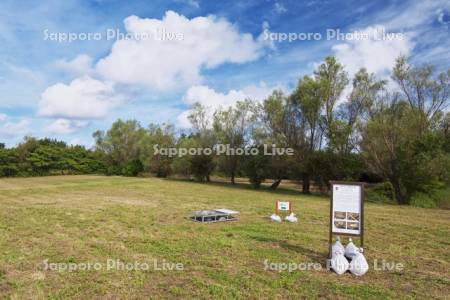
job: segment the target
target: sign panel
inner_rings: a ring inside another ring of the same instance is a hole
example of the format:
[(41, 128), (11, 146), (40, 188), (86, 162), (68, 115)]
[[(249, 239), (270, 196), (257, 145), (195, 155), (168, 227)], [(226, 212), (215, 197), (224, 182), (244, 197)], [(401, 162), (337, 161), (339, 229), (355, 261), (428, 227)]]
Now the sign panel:
[(363, 195), (363, 186), (358, 183), (354, 184), (350, 183), (332, 183), (332, 199), (331, 220), (332, 218), (331, 227), (332, 233), (355, 235), (361, 235), (362, 231), (362, 227), (363, 207), (362, 203)]
[(277, 207), (278, 211), (290, 211), (291, 209), (291, 203), (289, 202), (277, 201)]

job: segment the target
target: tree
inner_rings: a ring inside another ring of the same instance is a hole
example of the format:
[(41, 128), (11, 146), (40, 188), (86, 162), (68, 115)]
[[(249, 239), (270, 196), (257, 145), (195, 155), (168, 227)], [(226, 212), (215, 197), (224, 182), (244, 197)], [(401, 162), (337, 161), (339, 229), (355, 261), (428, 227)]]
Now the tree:
[(405, 98), (411, 107), (418, 110), (423, 115), (422, 124), (422, 129), (427, 126), (427, 121), (433, 120), (437, 114), (444, 110), (449, 106), (450, 87), (450, 69), (445, 72), (436, 75), (434, 66), (426, 64), (419, 67), (410, 66), (405, 56), (400, 56), (396, 61), (392, 76), (393, 80), (398, 84)]
[(336, 115), (333, 129), (334, 133), (333, 143), (328, 147), (333, 150), (346, 155), (358, 150), (361, 135), (360, 130), (361, 125), (370, 118), (372, 105), (377, 101), (386, 84), (384, 80), (378, 81), (373, 74), (369, 74), (364, 67), (355, 74), (352, 85), (352, 90), (347, 100), (339, 105)]
[(85, 174), (102, 172), (104, 168), (93, 151), (87, 150), (81, 146), (68, 146), (65, 142), (46, 138), (42, 139), (38, 139), (31, 137), (27, 137), (17, 147), (9, 149), (0, 149), (0, 176), (38, 176), (58, 174)]
[(342, 93), (349, 81), (348, 76), (343, 67), (334, 57), (326, 57), (324, 61), (314, 73), (314, 78), (318, 86), (318, 90), (317, 95), (321, 104), (324, 105), (324, 111), (322, 116), (324, 129), (327, 138), (328, 146), (332, 148), (334, 146), (336, 137), (335, 136), (338, 125), (335, 119), (335, 109), (337, 102), (341, 97)]
[[(251, 135), (251, 130), (255, 117), (255, 111), (254, 104), (251, 100), (247, 99), (246, 100), (237, 102), (236, 105), (225, 110), (219, 109), (214, 114), (213, 129), (218, 142), (224, 145), (229, 145), (230, 149), (234, 150), (245, 147)], [(235, 185), (235, 177), (238, 171), (239, 166), (242, 160), (242, 156), (238, 155), (223, 155), (219, 157), (219, 166), (230, 178), (231, 183)]]
[(93, 135), (96, 142), (96, 149), (104, 155), (104, 158), (108, 167), (108, 173), (116, 175), (124, 174), (129, 175), (135, 175), (142, 170), (138, 162), (142, 148), (141, 142), (145, 135), (145, 131), (136, 120), (121, 121), (120, 119), (113, 123), (110, 129), (106, 133), (101, 131), (96, 131)]
[[(287, 98), (281, 90), (275, 90), (263, 103), (259, 108), (260, 129), (255, 131), (253, 138), (256, 146), (264, 144), (270, 147), (273, 145), (280, 148), (286, 148), (295, 146), (298, 139), (297, 134), (300, 132), (296, 129), (298, 126), (294, 117), (293, 107)], [(272, 189), (276, 189), (285, 177), (286, 179), (291, 168), (293, 161), (292, 157), (275, 155), (269, 159), (270, 174), (270, 178), (274, 179), (274, 183), (271, 186)]]
[(166, 148), (171, 148), (175, 147), (176, 140), (173, 126), (168, 124), (156, 125), (158, 124), (150, 124), (141, 143), (142, 150), (140, 156), (140, 160), (145, 164), (145, 169), (156, 175), (158, 177), (166, 177), (172, 172), (171, 167), (173, 159), (167, 155), (162, 155), (159, 153), (155, 153), (155, 149)]
[(258, 155), (249, 155), (244, 158), (243, 165), (243, 170), (244, 174), (248, 177), (251, 184), (254, 188), (260, 188), (261, 183), (267, 178), (270, 177), (270, 156), (264, 155), (262, 146), (257, 147), (252, 147), (258, 149)]
[[(192, 125), (193, 129), (193, 135), (186, 141), (186, 145), (191, 146), (187, 148), (213, 148), (216, 142), (216, 139), (213, 132), (207, 110), (207, 108), (198, 103), (195, 103), (188, 118)], [(198, 181), (204, 181), (209, 182), (211, 172), (215, 169), (214, 156), (212, 155), (207, 155), (201, 152), (200, 155), (194, 155), (189, 157), (190, 171)]]
[(376, 173), (390, 181), (394, 189), (398, 204), (408, 204), (411, 197), (416, 191), (426, 191), (433, 182), (440, 180), (445, 171), (445, 167), (438, 162), (448, 157), (449, 153), (445, 151), (444, 142), (435, 131), (429, 128), (418, 130), (423, 124), (423, 115), (417, 113), (416, 109), (412, 108), (407, 101), (401, 100), (399, 94), (395, 93), (386, 95), (383, 101), (377, 102), (373, 117), (365, 125), (361, 147), (368, 166)]
[(290, 97), (290, 101), (295, 108), (295, 112), (294, 116), (297, 120), (296, 123), (301, 124), (298, 129), (300, 138), (296, 145), (298, 150), (297, 161), (297, 169), (294, 176), (302, 180), (303, 190), (304, 193), (310, 193), (310, 182), (312, 175), (312, 169), (311, 158), (315, 151), (319, 150), (322, 146), (322, 141), (324, 132), (323, 130), (321, 113), (324, 104), (323, 100), (320, 96), (321, 91), (320, 83), (313, 78), (306, 76), (303, 79), (299, 80), (298, 85)]

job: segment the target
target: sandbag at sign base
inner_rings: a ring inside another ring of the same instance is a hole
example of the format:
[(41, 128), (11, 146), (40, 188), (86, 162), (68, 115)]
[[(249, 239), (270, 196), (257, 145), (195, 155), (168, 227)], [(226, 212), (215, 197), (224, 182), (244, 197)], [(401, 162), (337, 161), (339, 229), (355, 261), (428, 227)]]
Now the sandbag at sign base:
[(297, 222), (298, 220), (294, 213), (292, 213), (284, 218), (286, 219), (284, 220), (291, 222)]
[(349, 264), (347, 260), (343, 254), (344, 252), (341, 250), (335, 250), (337, 251), (332, 254), (332, 258), (330, 261), (330, 265), (333, 270), (339, 275), (340, 275), (346, 272), (349, 268)]
[[(344, 248), (340, 242), (339, 238), (332, 246), (332, 257), (329, 261), (329, 266), (339, 275), (344, 274), (348, 269), (354, 276), (361, 276), (368, 272), (369, 266), (363, 254), (363, 248), (357, 248), (353, 243), (351, 239), (349, 239), (349, 244)], [(352, 260), (349, 264), (348, 260)]]
[(272, 214), (270, 217), (271, 220), (276, 222), (280, 222), (282, 221), (280, 216), (276, 215), (277, 214)]
[(352, 260), (356, 255), (358, 251), (358, 249), (353, 243), (351, 238), (349, 238), (349, 242), (345, 248), (345, 252), (344, 253), (345, 257), (346, 257), (350, 260)]
[(337, 251), (342, 251), (340, 252), (345, 253), (345, 249), (340, 240), (340, 236), (339, 238), (338, 236), (336, 241), (332, 246), (331, 252), (333, 257), (334, 255)]
[(351, 262), (349, 266), (349, 269), (351, 273), (357, 276), (361, 276), (365, 274), (368, 271), (369, 267), (367, 262), (363, 254), (362, 255), (363, 250), (361, 247), (356, 253)]

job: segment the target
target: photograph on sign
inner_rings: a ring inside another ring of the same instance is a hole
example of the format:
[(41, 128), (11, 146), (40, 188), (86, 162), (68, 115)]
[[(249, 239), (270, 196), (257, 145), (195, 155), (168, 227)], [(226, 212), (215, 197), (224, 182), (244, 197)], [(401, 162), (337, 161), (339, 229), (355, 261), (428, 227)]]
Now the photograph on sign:
[(359, 235), (361, 232), (361, 224), (360, 226), (361, 218), (361, 186), (357, 185), (341, 184), (333, 184), (333, 206), (332, 208), (333, 212), (332, 233), (354, 234)]

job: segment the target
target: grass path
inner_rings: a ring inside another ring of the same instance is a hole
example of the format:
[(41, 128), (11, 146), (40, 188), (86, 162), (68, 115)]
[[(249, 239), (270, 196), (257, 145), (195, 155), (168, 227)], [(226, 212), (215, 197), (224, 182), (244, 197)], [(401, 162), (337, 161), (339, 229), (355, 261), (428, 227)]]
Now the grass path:
[[(340, 276), (325, 270), (278, 272), (264, 269), (264, 261), (279, 263), (324, 263), (327, 253), (329, 201), (326, 197), (304, 196), (290, 190), (270, 191), (266, 190), (256, 191), (244, 185), (206, 184), (150, 178), (133, 178), (90, 176), (48, 177), (12, 179), (0, 179), (0, 298), (77, 298), (81, 299), (98, 298), (213, 298), (271, 299), (316, 298), (444, 298), (450, 294), (450, 211), (446, 210), (405, 207), (367, 203), (365, 207), (366, 241), (365, 253), (371, 269), (364, 277), (358, 278), (348, 274)], [(200, 224), (189, 221), (184, 218), (189, 212), (197, 209), (223, 207), (240, 211), (239, 221), (226, 223)], [(299, 223), (272, 223), (266, 218), (272, 213), (276, 199), (290, 200), (299, 218)], [(100, 263), (104, 266), (100, 270), (65, 272), (43, 270), (44, 259), (57, 263)], [(107, 258), (124, 262), (147, 262), (151, 269), (144, 271), (127, 271), (105, 270)], [(383, 261), (404, 264), (404, 271), (377, 271), (373, 269), (374, 260)], [(154, 270), (153, 259), (159, 262), (180, 263), (185, 267), (182, 271)]]

